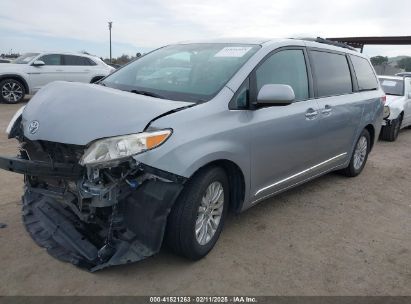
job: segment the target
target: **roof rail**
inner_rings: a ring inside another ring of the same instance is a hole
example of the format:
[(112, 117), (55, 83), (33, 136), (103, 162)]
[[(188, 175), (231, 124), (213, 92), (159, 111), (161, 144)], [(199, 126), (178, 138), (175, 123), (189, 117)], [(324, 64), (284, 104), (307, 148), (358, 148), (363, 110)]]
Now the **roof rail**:
[(359, 52), (358, 51), (356, 48), (352, 47), (345, 43), (341, 42), (333, 41), (322, 38), (320, 37), (316, 37), (318, 38), (299, 38), (302, 40), (316, 42), (331, 45), (348, 49)]

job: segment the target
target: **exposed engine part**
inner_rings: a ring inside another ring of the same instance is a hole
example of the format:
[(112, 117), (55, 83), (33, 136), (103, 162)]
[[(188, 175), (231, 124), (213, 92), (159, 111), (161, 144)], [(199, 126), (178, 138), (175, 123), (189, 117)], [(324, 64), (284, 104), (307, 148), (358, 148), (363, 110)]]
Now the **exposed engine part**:
[[(116, 205), (120, 199), (124, 197), (137, 188), (138, 183), (135, 178), (139, 175), (141, 175), (141, 170), (136, 166), (132, 169), (125, 169), (120, 173), (118, 177), (113, 176), (113, 173), (108, 170), (89, 168), (87, 170), (87, 178), (84, 180), (78, 183), (79, 192), (81, 199), (91, 199), (91, 207), (107, 207)], [(132, 183), (126, 179), (130, 177), (137, 182)]]

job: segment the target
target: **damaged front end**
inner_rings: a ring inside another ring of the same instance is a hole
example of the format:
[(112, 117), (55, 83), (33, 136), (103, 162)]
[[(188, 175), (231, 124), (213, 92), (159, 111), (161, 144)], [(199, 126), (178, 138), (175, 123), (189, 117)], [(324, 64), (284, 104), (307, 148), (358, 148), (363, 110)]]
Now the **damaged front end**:
[(185, 178), (138, 163), (131, 157), (122, 160), (114, 166), (108, 167), (79, 165), (87, 147), (43, 141), (30, 141), (21, 133), (15, 135), (21, 143), (21, 154), (19, 158), (0, 157), (0, 168), (25, 175), (25, 193), (23, 197), (23, 219), (27, 230), (37, 244), (45, 248), (54, 257), (92, 271), (100, 270), (106, 267), (139, 261), (158, 252), (161, 246), (169, 212), (184, 184)]

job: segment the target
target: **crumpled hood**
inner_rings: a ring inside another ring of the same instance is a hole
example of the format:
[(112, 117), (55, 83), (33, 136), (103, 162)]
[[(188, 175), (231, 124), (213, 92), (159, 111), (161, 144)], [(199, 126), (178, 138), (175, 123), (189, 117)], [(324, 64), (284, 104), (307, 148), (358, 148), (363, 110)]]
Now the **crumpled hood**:
[(389, 105), (388, 106), (404, 98), (404, 96), (388, 95), (386, 95), (386, 100), (385, 105)]
[(39, 91), (30, 101), (23, 112), (22, 119), (24, 134), (29, 140), (43, 140), (68, 144), (85, 145), (97, 139), (142, 132), (151, 120), (167, 112), (192, 105), (191, 103), (165, 100), (122, 91), (97, 85), (57, 81), (49, 84)]

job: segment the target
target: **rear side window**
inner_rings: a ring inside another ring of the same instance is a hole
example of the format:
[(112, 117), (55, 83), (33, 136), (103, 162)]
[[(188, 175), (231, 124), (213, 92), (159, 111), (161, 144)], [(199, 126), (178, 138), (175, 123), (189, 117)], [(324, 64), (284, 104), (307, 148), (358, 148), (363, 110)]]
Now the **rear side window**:
[(84, 58), (88, 64), (87, 65), (93, 66), (98, 64), (92, 60), (92, 59), (84, 57)]
[(316, 80), (318, 97), (322, 97), (352, 93), (352, 81), (348, 63), (345, 55), (338, 54), (319, 51), (311, 51), (311, 56), (314, 73), (314, 77)]
[(290, 85), (293, 89), (295, 94), (296, 100), (305, 100), (309, 98), (308, 79), (306, 65), (303, 50), (283, 50), (274, 54), (266, 60), (256, 69), (257, 92), (261, 89), (264, 84), (285, 84)]
[(358, 84), (359, 90), (361, 91), (370, 90), (374, 90), (378, 88), (378, 83), (375, 75), (370, 64), (366, 59), (356, 56), (350, 55), (350, 56), (354, 69)]
[(61, 65), (61, 55), (55, 54), (48, 54), (50, 55), (45, 55), (40, 58), (39, 59), (39, 60), (44, 62), (46, 66), (47, 65)]
[(85, 57), (78, 56), (72, 55), (63, 55), (64, 59), (64, 65), (71, 66), (87, 66), (92, 65), (89, 59)]

